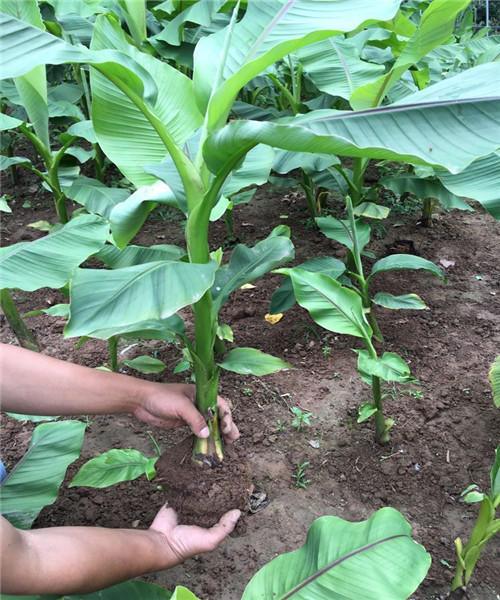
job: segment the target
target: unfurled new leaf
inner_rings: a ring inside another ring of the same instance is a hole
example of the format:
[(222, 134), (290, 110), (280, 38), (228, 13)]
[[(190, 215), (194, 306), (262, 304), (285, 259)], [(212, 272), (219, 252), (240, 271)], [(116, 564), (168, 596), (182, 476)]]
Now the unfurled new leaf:
[(377, 358), (370, 356), (369, 352), (365, 350), (354, 350), (358, 355), (358, 370), (362, 373), (371, 376), (379, 377), (385, 381), (392, 381), (402, 383), (407, 383), (413, 380), (410, 374), (410, 369), (404, 360), (395, 353), (385, 352), (381, 358)]

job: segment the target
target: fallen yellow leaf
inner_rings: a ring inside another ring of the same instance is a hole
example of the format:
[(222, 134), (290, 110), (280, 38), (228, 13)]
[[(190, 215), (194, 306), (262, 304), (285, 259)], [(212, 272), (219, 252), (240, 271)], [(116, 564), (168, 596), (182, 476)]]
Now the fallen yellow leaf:
[(283, 315), (283, 313), (273, 314), (266, 314), (264, 318), (268, 322), (273, 325), (277, 323), (282, 319)]

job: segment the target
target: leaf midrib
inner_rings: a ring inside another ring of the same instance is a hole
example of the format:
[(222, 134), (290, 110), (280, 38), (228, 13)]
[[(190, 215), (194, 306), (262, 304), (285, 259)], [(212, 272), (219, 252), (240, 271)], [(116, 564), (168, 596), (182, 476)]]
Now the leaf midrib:
[(409, 537), (404, 534), (397, 534), (371, 543), (361, 547), (333, 561), (303, 581), (292, 590), (288, 592), (278, 600), (289, 600), (292, 596), (331, 569), (352, 557), (363, 552), (371, 549), (381, 544), (398, 538)]

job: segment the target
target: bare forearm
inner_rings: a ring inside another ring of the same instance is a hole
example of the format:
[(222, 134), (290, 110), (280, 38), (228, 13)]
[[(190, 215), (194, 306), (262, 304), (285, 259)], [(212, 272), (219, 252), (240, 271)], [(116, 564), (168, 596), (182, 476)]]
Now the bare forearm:
[(11, 412), (48, 415), (103, 414), (126, 412), (133, 412), (146, 392), (149, 382), (126, 376), (83, 367), (17, 347), (1, 344), (0, 349), (1, 363), (2, 409)]
[(145, 573), (170, 567), (180, 561), (176, 556), (169, 556), (168, 548), (163, 546), (161, 533), (152, 531), (75, 527), (60, 527), (56, 528), (13, 532), (16, 537), (9, 548), (3, 548), (2, 592), (18, 594), (57, 594), (86, 593), (107, 587)]

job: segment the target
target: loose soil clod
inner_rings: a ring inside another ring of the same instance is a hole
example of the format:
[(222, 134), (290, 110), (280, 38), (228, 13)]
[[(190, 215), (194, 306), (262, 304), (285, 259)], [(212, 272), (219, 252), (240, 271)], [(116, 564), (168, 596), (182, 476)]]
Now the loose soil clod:
[(221, 466), (212, 468), (194, 464), (190, 459), (193, 446), (193, 438), (189, 437), (166, 451), (156, 464), (157, 476), (154, 481), (163, 488), (169, 505), (179, 513), (180, 523), (210, 527), (217, 523), (225, 512), (236, 508), (245, 513), (249, 511), (249, 497), (253, 488), (250, 464), (243, 458), (237, 447), (228, 446), (225, 451), (225, 459)]

